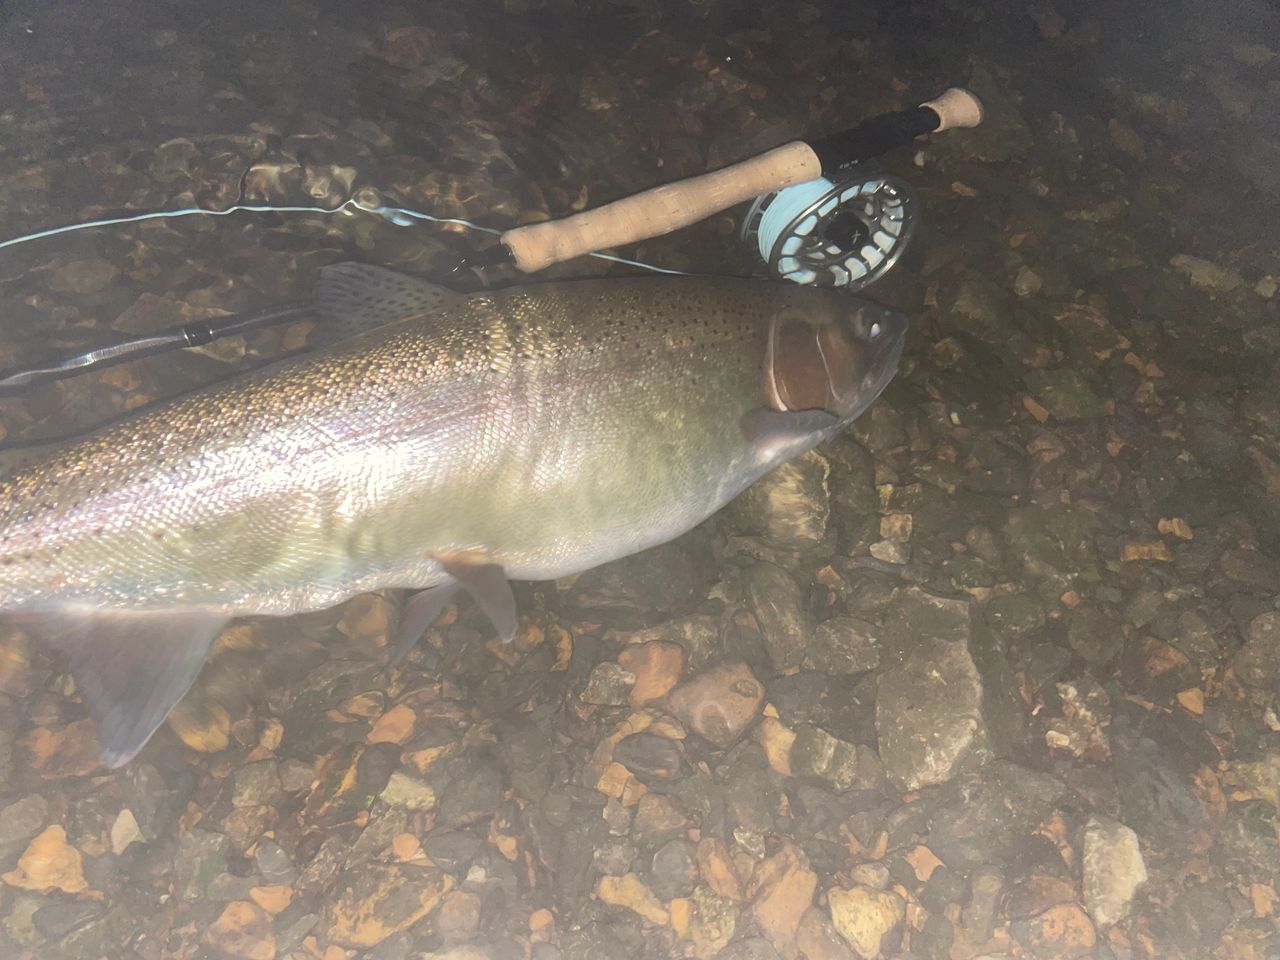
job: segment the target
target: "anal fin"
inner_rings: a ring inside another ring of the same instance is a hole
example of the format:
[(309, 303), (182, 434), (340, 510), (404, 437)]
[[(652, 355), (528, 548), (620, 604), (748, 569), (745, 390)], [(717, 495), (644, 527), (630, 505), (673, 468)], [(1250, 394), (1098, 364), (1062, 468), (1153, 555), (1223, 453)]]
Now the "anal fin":
[(136, 755), (191, 686), (206, 659), (213, 640), (230, 618), (226, 614), (207, 611), (138, 611), (69, 607), (51, 611), (18, 614), (19, 621), (32, 624), (39, 638), (66, 656), (69, 668), (89, 712), (97, 722), (104, 764), (112, 768), (121, 767)]
[(477, 563), (449, 558), (440, 561), (445, 571), (469, 593), (505, 642), (511, 643), (519, 626), (515, 599), (502, 567), (492, 563)]
[(396, 648), (387, 666), (391, 667), (399, 663), (420, 640), (428, 628), (439, 616), (459, 588), (458, 583), (449, 582), (415, 592), (405, 604), (396, 632)]

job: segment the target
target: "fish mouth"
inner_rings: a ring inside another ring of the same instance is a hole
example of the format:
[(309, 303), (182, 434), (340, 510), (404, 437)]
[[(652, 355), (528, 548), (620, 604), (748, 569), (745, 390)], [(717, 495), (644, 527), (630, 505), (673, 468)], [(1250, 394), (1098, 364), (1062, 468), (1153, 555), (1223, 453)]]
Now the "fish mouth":
[(897, 374), (904, 348), (909, 322), (906, 316), (898, 312), (883, 309), (878, 312), (876, 323), (880, 328), (879, 341), (873, 344), (871, 358), (867, 366), (868, 372), (859, 386), (857, 400), (851, 412), (844, 418), (845, 422), (850, 422), (862, 414), (881, 394)]

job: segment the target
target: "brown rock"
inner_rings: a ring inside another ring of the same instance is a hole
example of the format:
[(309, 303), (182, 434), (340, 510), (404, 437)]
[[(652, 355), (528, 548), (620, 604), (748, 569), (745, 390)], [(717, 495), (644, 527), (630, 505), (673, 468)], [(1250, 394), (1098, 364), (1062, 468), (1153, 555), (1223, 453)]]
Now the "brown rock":
[(228, 955), (243, 960), (274, 960), (276, 953), (276, 945), (270, 916), (257, 904), (247, 901), (235, 901), (228, 904), (222, 913), (207, 930), (204, 937), (205, 942)]
[(667, 924), (670, 918), (669, 912), (639, 877), (631, 872), (620, 877), (602, 876), (597, 884), (596, 893), (600, 900), (610, 905), (624, 907), (631, 910), (652, 923), (662, 925)]
[(730, 747), (759, 716), (764, 700), (764, 689), (744, 661), (728, 661), (707, 670), (676, 688), (669, 697), (669, 705), (674, 715), (709, 742), (722, 748)]
[(386, 695), (380, 691), (364, 691), (349, 698), (337, 707), (337, 711), (346, 717), (360, 718), (371, 720), (381, 715), (385, 709)]
[(444, 897), (436, 923), (441, 936), (448, 946), (472, 940), (478, 930), (481, 902), (479, 896), (470, 892), (456, 890), (449, 893)]
[(831, 922), (821, 910), (815, 906), (811, 906), (801, 918), (796, 935), (796, 947), (807, 960), (854, 960), (854, 954), (837, 932)]
[(180, 702), (168, 716), (167, 725), (190, 750), (203, 753), (216, 753), (226, 748), (230, 743), (231, 720), (230, 712), (222, 704), (195, 695)]
[(16, 869), (5, 874), (0, 878), (10, 885), (23, 889), (43, 892), (56, 889), (73, 894), (85, 891), (88, 885), (83, 872), (83, 864), (80, 852), (68, 844), (64, 827), (52, 824), (34, 838), (20, 858)]
[(643, 644), (628, 646), (619, 653), (618, 662), (623, 669), (635, 676), (635, 681), (629, 695), (629, 702), (634, 707), (639, 707), (661, 699), (676, 685), (682, 677), (685, 665), (685, 655), (682, 646), (668, 641), (655, 640)]
[(743, 900), (742, 884), (724, 841), (714, 837), (703, 837), (697, 847), (696, 856), (702, 881), (716, 894), (737, 901)]
[(735, 931), (738, 917), (738, 907), (731, 899), (717, 895), (704, 887), (697, 887), (688, 898), (676, 898), (670, 905), (671, 925), (681, 939), (688, 941), (691, 946), (693, 956), (699, 958), (711, 958), (719, 955), (732, 939)]
[(776, 717), (765, 716), (755, 730), (755, 738), (764, 751), (770, 768), (779, 774), (788, 777), (792, 775), (791, 762), (791, 752), (797, 736), (795, 731), (787, 727)]
[(880, 955), (884, 939), (901, 924), (905, 916), (906, 906), (902, 898), (893, 892), (883, 891), (864, 885), (855, 885), (850, 888), (834, 888), (827, 892), (833, 926), (861, 957), (872, 960)]
[(329, 911), (328, 937), (335, 942), (354, 947), (371, 947), (408, 928), (430, 912), (453, 886), (453, 878), (432, 867), (375, 863), (370, 862), (352, 869), (345, 876)]
[(785, 955), (789, 954), (802, 916), (811, 905), (817, 886), (817, 876), (810, 868), (806, 857), (800, 849), (789, 844), (760, 864), (748, 892), (754, 918), (761, 932)]
[(392, 616), (392, 605), (386, 598), (376, 594), (365, 594), (355, 598), (345, 605), (342, 619), (336, 627), (343, 633), (356, 642), (385, 646)]
[(254, 903), (273, 916), (283, 911), (292, 901), (294, 895), (292, 888), (284, 884), (273, 884), (250, 888), (249, 895)]
[(399, 704), (382, 714), (374, 724), (366, 738), (368, 743), (390, 743), (401, 745), (405, 743), (412, 734), (416, 724), (416, 712), (406, 704)]
[(1057, 960), (1073, 960), (1091, 955), (1096, 942), (1096, 931), (1086, 912), (1079, 904), (1073, 902), (1060, 904), (1026, 920), (1017, 922), (1012, 927), (1013, 937), (1033, 956), (1053, 957)]
[(351, 821), (367, 811), (369, 799), (382, 793), (399, 761), (399, 751), (390, 744), (354, 744), (336, 747), (319, 762), (315, 784), (303, 813), (303, 818), (318, 825), (334, 825)]
[(20, 741), (30, 755), (30, 765), (45, 780), (86, 776), (100, 767), (100, 746), (97, 739), (95, 722), (89, 718), (68, 724), (60, 729), (36, 728), (24, 734)]

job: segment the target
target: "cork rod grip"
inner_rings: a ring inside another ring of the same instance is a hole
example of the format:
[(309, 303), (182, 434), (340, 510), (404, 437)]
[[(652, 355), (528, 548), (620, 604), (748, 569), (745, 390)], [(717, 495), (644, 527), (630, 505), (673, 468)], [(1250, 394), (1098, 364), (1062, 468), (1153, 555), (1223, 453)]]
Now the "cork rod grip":
[(657, 187), (563, 219), (513, 228), (500, 237), (511, 253), (518, 270), (532, 272), (587, 253), (672, 232), (760, 194), (817, 178), (822, 175), (821, 163), (811, 147), (797, 140), (726, 168)]

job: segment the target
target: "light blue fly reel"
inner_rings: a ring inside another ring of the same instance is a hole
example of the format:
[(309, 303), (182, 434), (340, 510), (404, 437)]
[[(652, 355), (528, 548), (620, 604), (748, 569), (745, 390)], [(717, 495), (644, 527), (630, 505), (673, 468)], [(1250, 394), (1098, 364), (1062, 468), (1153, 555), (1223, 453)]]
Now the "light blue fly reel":
[(835, 182), (824, 177), (757, 197), (740, 229), (743, 241), (758, 249), (772, 276), (798, 283), (858, 290), (875, 282), (897, 262), (910, 240), (915, 226), (914, 202), (904, 182), (853, 167)]

